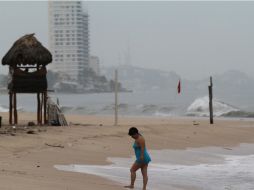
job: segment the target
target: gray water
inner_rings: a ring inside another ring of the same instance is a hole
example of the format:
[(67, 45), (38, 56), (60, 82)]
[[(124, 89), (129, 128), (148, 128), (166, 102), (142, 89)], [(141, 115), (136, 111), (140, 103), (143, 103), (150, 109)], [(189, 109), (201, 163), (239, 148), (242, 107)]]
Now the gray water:
[[(138, 115), (147, 116), (171, 116), (178, 115), (182, 116), (186, 114), (188, 108), (197, 98), (201, 98), (207, 94), (200, 96), (194, 91), (190, 91), (187, 93), (183, 93), (179, 95), (174, 92), (168, 91), (148, 91), (146, 92), (119, 93), (119, 114), (121, 115), (140, 116)], [(62, 110), (66, 113), (77, 114), (106, 115), (110, 115), (114, 113), (114, 93), (83, 94), (62, 94), (52, 93), (48, 95), (55, 101), (58, 97)], [(246, 96), (246, 97), (233, 96), (227, 97), (220, 96), (219, 99), (224, 102), (237, 107), (243, 110), (250, 111), (254, 111), (254, 99), (251, 97)], [(17, 99), (19, 109), (24, 111), (28, 111), (35, 112), (37, 103), (36, 95), (28, 94), (18, 94)], [(0, 95), (0, 111), (8, 111), (8, 94), (4, 95)], [(198, 106), (197, 109), (201, 109)]]
[[(149, 166), (149, 182), (148, 189), (157, 190), (183, 190), (187, 189), (204, 190), (254, 190), (254, 145), (250, 144), (242, 144), (241, 146), (232, 148), (233, 147), (215, 148), (217, 147), (200, 148), (196, 148), (184, 150), (169, 150), (151, 151), (152, 162)], [(75, 172), (97, 175), (114, 181), (124, 185), (129, 184), (129, 168), (135, 158), (107, 158), (112, 164), (103, 166), (99, 165), (77, 165), (73, 164), (67, 165), (55, 165), (56, 169), (64, 171)], [(142, 185), (142, 177), (138, 171), (136, 189), (141, 189)]]
[[(149, 115), (164, 114), (168, 115), (175, 114), (179, 114), (185, 112), (187, 105), (194, 99), (190, 98), (186, 99), (180, 95), (178, 96), (171, 96), (170, 92), (158, 92), (152, 91), (150, 92), (122, 93), (119, 93), (119, 110), (120, 114), (133, 115)], [(90, 114), (113, 114), (114, 110), (114, 93), (83, 94), (57, 94), (53, 93), (48, 95), (54, 100), (58, 98), (63, 111), (67, 113)], [(18, 94), (17, 99), (18, 107), (26, 111), (30, 111), (35, 112), (37, 103), (36, 96), (29, 94)], [(4, 108), (8, 108), (8, 95), (0, 95), (0, 105)]]

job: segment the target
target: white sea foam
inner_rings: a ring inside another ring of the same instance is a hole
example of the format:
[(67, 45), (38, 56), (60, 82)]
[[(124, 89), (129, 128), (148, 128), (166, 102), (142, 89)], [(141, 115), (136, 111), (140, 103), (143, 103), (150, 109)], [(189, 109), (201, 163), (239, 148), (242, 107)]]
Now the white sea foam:
[(169, 117), (174, 115), (171, 113), (163, 113), (158, 111), (156, 112), (155, 112), (154, 116), (163, 117)]
[[(247, 151), (235, 151), (232, 149), (207, 148), (209, 149), (192, 149), (177, 151), (166, 150), (160, 151), (151, 151), (151, 153), (153, 160), (149, 167), (149, 189), (158, 190), (177, 190), (181, 189), (210, 190), (254, 190), (254, 185), (253, 181), (254, 177), (254, 155), (245, 153), (249, 152), (253, 152), (253, 145), (251, 149), (244, 149)], [(126, 158), (108, 158), (113, 164), (104, 166), (96, 165), (57, 165), (54, 167), (60, 170), (92, 174), (107, 178), (123, 184), (129, 184), (129, 168), (133, 162), (133, 158), (130, 159)], [(142, 177), (138, 171), (137, 182), (137, 189), (141, 189), (142, 185)], [(225, 153), (226, 150), (227, 151), (233, 154), (229, 154)]]
[[(188, 115), (203, 116), (209, 116), (209, 100), (208, 96), (204, 96), (206, 97), (198, 98), (187, 108), (187, 113)], [(215, 116), (219, 116), (235, 111), (239, 111), (239, 109), (235, 107), (221, 101), (216, 99), (214, 99), (213, 102), (213, 111)]]
[(9, 109), (8, 108), (4, 106), (0, 106), (0, 112), (9, 112)]
[[(0, 112), (9, 112), (9, 108), (6, 106), (0, 106)], [(17, 110), (19, 111), (23, 111), (25, 110), (21, 107), (18, 107)]]

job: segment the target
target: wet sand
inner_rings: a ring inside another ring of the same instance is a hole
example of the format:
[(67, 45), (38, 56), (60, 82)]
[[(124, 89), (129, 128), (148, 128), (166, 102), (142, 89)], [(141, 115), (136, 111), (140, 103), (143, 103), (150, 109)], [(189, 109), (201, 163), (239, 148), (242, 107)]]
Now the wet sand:
[[(10, 133), (0, 135), (0, 159), (1, 163), (0, 174), (0, 189), (11, 189), (28, 190), (26, 189), (55, 190), (71, 189), (80, 190), (89, 189), (98, 190), (105, 189), (109, 190), (120, 189), (125, 189), (119, 184), (96, 176), (78, 173), (59, 171), (54, 168), (54, 165), (83, 164), (101, 165), (108, 164), (107, 157), (129, 157), (133, 156), (133, 151), (131, 147), (132, 140), (127, 134), (129, 127), (133, 126), (138, 127), (146, 139), (148, 150), (157, 150), (168, 149), (175, 150), (198, 147), (216, 146), (221, 147), (229, 151), (233, 147), (243, 143), (254, 143), (254, 121), (230, 120), (216, 120), (214, 125), (208, 125), (208, 119), (198, 118), (175, 118), (119, 117), (119, 126), (113, 126), (114, 119), (110, 116), (92, 116), (68, 115), (67, 120), (72, 123), (70, 127), (37, 127), (33, 128), (34, 134), (27, 134), (27, 130), (17, 130)], [(36, 115), (29, 113), (19, 113), (19, 121), (20, 125), (25, 125), (29, 121), (35, 120)], [(4, 123), (7, 123), (8, 114), (2, 113)]]
[[(150, 150), (153, 160), (149, 166), (149, 186), (148, 190), (184, 190), (188, 189), (201, 190), (214, 190), (237, 189), (247, 190), (248, 189), (254, 189), (253, 179), (254, 177), (254, 144), (241, 144), (240, 146), (229, 148), (212, 147), (194, 148), (189, 148), (185, 150)], [(114, 181), (120, 183), (125, 184), (129, 182), (129, 167), (132, 163), (134, 158), (108, 158), (113, 164), (103, 165), (78, 165), (74, 164), (66, 165), (54, 165), (59, 171), (76, 172), (100, 176)], [(137, 174), (137, 180), (135, 185), (135, 189), (140, 190), (142, 189), (142, 177), (139, 171)]]

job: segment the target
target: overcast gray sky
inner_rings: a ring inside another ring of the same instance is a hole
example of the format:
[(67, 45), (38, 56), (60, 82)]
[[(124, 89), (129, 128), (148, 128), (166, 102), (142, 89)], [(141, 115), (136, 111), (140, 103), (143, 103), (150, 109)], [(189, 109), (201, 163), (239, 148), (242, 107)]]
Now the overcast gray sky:
[[(89, 2), (85, 1), (83, 6), (88, 12), (90, 16), (90, 40), (91, 54), (99, 56), (102, 66), (116, 65), (120, 63), (124, 63), (124, 54), (127, 50), (129, 45), (131, 54), (131, 64), (135, 66), (173, 71), (188, 79), (198, 79), (226, 71), (231, 70), (238, 70), (243, 71), (250, 75), (254, 75), (254, 2), (154, 2), (94, 2)], [(0, 25), (1, 29), (0, 42), (0, 55), (1, 59), (16, 39), (27, 33), (36, 33), (36, 36), (47, 48), (48, 44), (48, 22), (47, 2), (6, 2), (0, 1)], [(7, 67), (1, 66), (0, 73), (7, 73)]]

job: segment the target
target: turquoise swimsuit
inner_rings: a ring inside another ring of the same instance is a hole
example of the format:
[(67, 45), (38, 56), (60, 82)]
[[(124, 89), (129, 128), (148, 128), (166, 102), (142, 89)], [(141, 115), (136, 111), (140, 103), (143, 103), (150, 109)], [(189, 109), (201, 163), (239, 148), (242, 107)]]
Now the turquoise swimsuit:
[(139, 146), (134, 142), (133, 147), (135, 152), (136, 158), (136, 163), (141, 164), (148, 164), (151, 160), (151, 159), (145, 147), (144, 152), (144, 159), (142, 162), (140, 159), (141, 151), (141, 147)]

